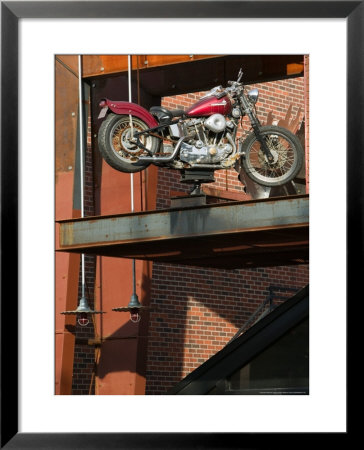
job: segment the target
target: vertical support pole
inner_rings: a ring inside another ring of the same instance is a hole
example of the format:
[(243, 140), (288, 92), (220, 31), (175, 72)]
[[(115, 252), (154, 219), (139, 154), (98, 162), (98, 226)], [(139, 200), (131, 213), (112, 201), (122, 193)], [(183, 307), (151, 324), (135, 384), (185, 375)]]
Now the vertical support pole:
[(79, 100), (79, 123), (80, 129), (79, 136), (80, 142), (79, 140), (80, 152), (80, 190), (81, 196), (80, 200), (81, 206), (81, 217), (84, 218), (84, 137), (83, 114), (83, 105), (82, 82), (82, 55), (78, 55), (78, 78)]
[[(80, 217), (80, 207), (75, 187), (77, 183), (76, 167), (78, 163), (76, 159), (77, 147), (77, 133), (78, 81), (75, 73), (67, 69), (66, 65), (62, 64), (62, 54), (55, 61), (56, 92), (55, 99), (55, 117), (57, 130), (55, 145), (55, 217), (56, 221), (72, 217)], [(72, 379), (75, 342), (74, 328), (75, 320), (74, 316), (60, 315), (61, 311), (72, 310), (77, 307), (78, 283), (78, 276), (80, 265), (80, 258), (79, 254), (57, 253), (55, 259), (55, 376), (55, 395), (70, 395), (72, 391)], [(56, 248), (58, 241), (58, 232), (56, 227)], [(74, 55), (74, 64), (77, 65), (77, 57)]]
[[(132, 101), (132, 93), (131, 74), (132, 69), (131, 64), (131, 55), (128, 55), (128, 97), (130, 104)], [(133, 173), (130, 173), (131, 191), (131, 212), (134, 212), (134, 178)], [(131, 137), (133, 133), (133, 128), (132, 115), (129, 115), (131, 131)]]
[[(128, 87), (129, 101), (131, 104), (132, 100), (132, 85), (131, 81), (132, 61), (132, 56), (128, 54)], [(131, 212), (134, 212), (134, 178), (133, 173), (130, 174), (131, 192)], [(132, 262), (132, 281), (133, 285), (132, 295), (135, 296), (136, 294), (136, 288), (135, 265), (135, 259), (133, 259)], [(133, 129), (132, 126), (132, 117), (130, 114), (131, 134)]]
[[(84, 133), (83, 110), (83, 105), (82, 82), (82, 55), (78, 55), (78, 75), (79, 84), (78, 82), (79, 94), (79, 123), (80, 131), (79, 135), (80, 139), (79, 145), (80, 149), (80, 186), (81, 218), (85, 217), (84, 216)], [(85, 299), (85, 255), (81, 253), (81, 297)]]

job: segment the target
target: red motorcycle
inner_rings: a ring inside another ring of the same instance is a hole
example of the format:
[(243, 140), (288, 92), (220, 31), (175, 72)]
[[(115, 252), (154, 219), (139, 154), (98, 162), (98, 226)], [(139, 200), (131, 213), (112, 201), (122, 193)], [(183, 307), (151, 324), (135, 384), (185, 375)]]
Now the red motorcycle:
[[(288, 130), (277, 126), (262, 126), (258, 119), (255, 107), (259, 94), (256, 88), (245, 93), (244, 85), (241, 81), (243, 73), (240, 68), (237, 81), (228, 81), (229, 87), (218, 86), (213, 88), (196, 103), (187, 110), (169, 110), (161, 106), (152, 106), (149, 111), (133, 103), (104, 99), (98, 104), (102, 108), (98, 119), (104, 119), (99, 130), (98, 139), (99, 149), (106, 162), (117, 170), (128, 173), (141, 171), (151, 164), (180, 170), (182, 177), (181, 181), (198, 183), (214, 181), (213, 175), (215, 170), (234, 168), (240, 172), (241, 167), (253, 181), (261, 185), (270, 187), (282, 185), (292, 180), (298, 173), (303, 165), (304, 153), (298, 138)], [(236, 138), (240, 122), (245, 115), (250, 119), (252, 130), (244, 137)]]

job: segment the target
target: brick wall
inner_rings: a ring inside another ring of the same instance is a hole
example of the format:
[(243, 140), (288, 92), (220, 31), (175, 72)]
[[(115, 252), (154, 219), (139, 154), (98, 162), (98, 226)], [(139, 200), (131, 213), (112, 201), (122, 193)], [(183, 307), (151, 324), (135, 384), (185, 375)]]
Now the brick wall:
[(276, 285), (299, 288), (305, 286), (308, 281), (308, 266), (264, 268), (245, 270), (221, 270), (163, 264), (154, 264), (148, 347), (147, 376), (146, 394), (164, 394), (170, 388), (214, 354), (223, 348), (234, 335), (245, 323), (267, 297), (269, 286)]
[[(267, 297), (271, 285), (300, 289), (308, 283), (309, 269), (307, 265), (241, 270), (222, 270), (154, 263), (153, 268), (147, 368), (146, 394), (163, 394), (188, 374), (226, 345), (240, 327), (244, 325)], [(297, 117), (302, 122), (304, 110), (304, 82), (303, 77), (293, 79), (248, 86), (247, 90), (256, 86), (261, 91), (257, 107), (258, 115), (262, 123), (276, 123), (285, 119), (287, 125)], [(170, 207), (170, 196), (174, 191), (187, 192), (191, 191), (191, 186), (179, 182), (180, 178), (178, 171), (160, 168), (158, 176), (157, 209)], [(243, 187), (238, 180), (236, 170), (223, 170), (215, 172), (216, 182), (209, 185), (220, 189), (241, 192)], [(197, 93), (164, 98), (162, 105), (171, 109), (186, 108), (198, 100), (204, 93)], [(250, 126), (245, 119), (240, 134), (249, 131)]]

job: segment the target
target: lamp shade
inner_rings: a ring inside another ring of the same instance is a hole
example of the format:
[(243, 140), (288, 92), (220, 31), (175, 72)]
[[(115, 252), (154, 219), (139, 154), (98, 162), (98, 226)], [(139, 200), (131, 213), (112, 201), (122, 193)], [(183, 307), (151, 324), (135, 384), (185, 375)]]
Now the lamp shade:
[(85, 297), (81, 297), (79, 303), (79, 304), (76, 310), (69, 311), (65, 311), (61, 312), (61, 314), (68, 315), (75, 315), (83, 313), (90, 314), (101, 314), (105, 313), (102, 311), (98, 311), (91, 309)]
[(134, 292), (132, 295), (129, 303), (128, 306), (124, 307), (119, 307), (111, 309), (114, 311), (121, 312), (129, 312), (132, 310), (148, 309), (148, 307), (142, 305), (139, 301), (138, 297)]

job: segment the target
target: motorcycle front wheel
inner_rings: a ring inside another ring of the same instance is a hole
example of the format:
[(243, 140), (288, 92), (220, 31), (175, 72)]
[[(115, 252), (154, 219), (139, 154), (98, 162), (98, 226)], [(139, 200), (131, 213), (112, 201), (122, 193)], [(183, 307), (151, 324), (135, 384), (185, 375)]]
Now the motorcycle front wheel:
[[(149, 128), (147, 124), (139, 118), (132, 116), (131, 121), (129, 115), (118, 115), (110, 113), (101, 125), (98, 135), (98, 145), (102, 156), (109, 165), (115, 169), (122, 172), (131, 173), (138, 172), (148, 167), (150, 163), (138, 163), (138, 156), (145, 152), (142, 148), (138, 147), (133, 139), (133, 133), (145, 130)], [(146, 134), (140, 136), (140, 141), (153, 155), (157, 150), (160, 144), (159, 139), (153, 136)]]
[(272, 187), (282, 185), (294, 179), (301, 169), (303, 165), (304, 157), (304, 152), (301, 144), (298, 138), (287, 129), (272, 125), (260, 127), (260, 132), (268, 147), (273, 157), (273, 161), (269, 162), (262, 150), (261, 145), (253, 131), (248, 135), (242, 146), (242, 154), (241, 163), (247, 175), (255, 182), (261, 185)]

